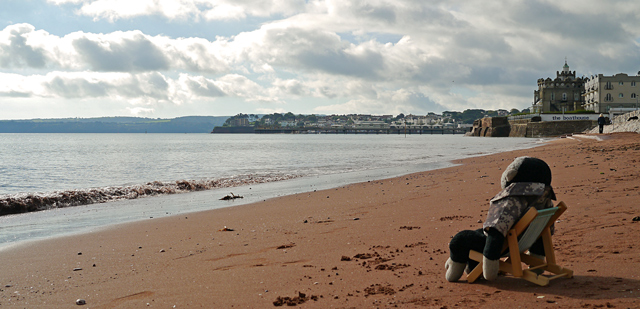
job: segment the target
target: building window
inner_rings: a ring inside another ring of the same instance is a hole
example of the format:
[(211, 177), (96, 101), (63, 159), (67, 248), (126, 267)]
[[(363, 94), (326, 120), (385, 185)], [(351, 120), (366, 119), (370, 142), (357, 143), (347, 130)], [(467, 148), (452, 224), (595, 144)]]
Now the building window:
[(621, 85), (623, 85), (623, 81), (619, 81), (619, 85), (623, 86)]
[(635, 87), (636, 86), (636, 82), (634, 81), (631, 82), (631, 87)]
[(579, 99), (579, 93), (575, 92), (574, 95), (574, 101), (578, 101)]
[(552, 101), (555, 100), (555, 93), (551, 93), (551, 99)]
[(606, 89), (610, 90), (613, 89), (612, 85), (610, 81), (608, 81), (607, 83), (606, 81), (605, 88)]
[(605, 101), (607, 102), (611, 102), (612, 100), (612, 95), (609, 93), (608, 92), (605, 96)]
[(568, 94), (564, 93), (562, 95), (562, 101), (567, 101), (567, 95)]
[(623, 98), (623, 96), (624, 98), (623, 93), (619, 93), (619, 98)]
[(632, 93), (631, 96), (631, 98), (636, 98), (636, 94), (634, 93)]

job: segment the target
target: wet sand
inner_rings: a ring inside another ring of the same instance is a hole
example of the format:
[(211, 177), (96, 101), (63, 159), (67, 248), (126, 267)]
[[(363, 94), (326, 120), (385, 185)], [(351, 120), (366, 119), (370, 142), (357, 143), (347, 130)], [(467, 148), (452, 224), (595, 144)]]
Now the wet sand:
[[(462, 160), (459, 166), (268, 200), (264, 202), (119, 225), (102, 231), (35, 242), (0, 251), (0, 306), (5, 307), (74, 307), (77, 299), (84, 299), (88, 308), (137, 308), (141, 307), (178, 308), (266, 308), (289, 301), (308, 308), (470, 307), (577, 308), (640, 308), (640, 221), (633, 220), (640, 215), (640, 135), (633, 133), (602, 134), (602, 142), (592, 138), (563, 138), (540, 147)], [(569, 207), (556, 224), (555, 246), (558, 263), (575, 271), (573, 279), (559, 278), (544, 288), (510, 276), (502, 276), (490, 283), (482, 280), (470, 285), (464, 280), (451, 284), (444, 279), (444, 263), (448, 256), (448, 241), (459, 230), (479, 228), (485, 217), (489, 199), (500, 190), (499, 176), (513, 158), (523, 155), (539, 157), (552, 166), (554, 191)]]

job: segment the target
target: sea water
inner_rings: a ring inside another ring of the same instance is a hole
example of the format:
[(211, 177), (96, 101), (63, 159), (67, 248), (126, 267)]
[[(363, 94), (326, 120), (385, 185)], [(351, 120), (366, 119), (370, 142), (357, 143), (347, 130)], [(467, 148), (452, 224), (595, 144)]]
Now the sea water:
[[(321, 134), (289, 135), (223, 134), (0, 134), (0, 203), (10, 201), (25, 204), (37, 200), (40, 211), (0, 217), (0, 246), (23, 241), (86, 231), (118, 223), (238, 205), (283, 195), (330, 188), (363, 181), (386, 178), (449, 166), (450, 160), (532, 147), (546, 140), (519, 138), (477, 138), (458, 135), (385, 135)], [(231, 201), (218, 200), (231, 192), (245, 197)]]

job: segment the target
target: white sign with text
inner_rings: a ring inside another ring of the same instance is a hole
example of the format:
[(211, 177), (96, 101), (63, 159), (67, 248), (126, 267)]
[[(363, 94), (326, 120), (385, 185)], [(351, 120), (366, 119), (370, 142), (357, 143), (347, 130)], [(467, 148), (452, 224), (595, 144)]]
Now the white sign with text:
[(597, 120), (599, 116), (599, 114), (543, 114), (539, 116), (541, 116), (541, 120), (544, 121), (565, 121), (586, 120)]

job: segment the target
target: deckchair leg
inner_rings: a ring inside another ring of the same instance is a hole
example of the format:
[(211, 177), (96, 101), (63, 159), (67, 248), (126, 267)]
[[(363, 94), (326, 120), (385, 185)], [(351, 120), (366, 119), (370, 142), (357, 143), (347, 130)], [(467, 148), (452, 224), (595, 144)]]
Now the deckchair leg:
[(511, 259), (507, 258), (507, 259), (503, 261), (501, 259), (499, 266), (500, 271), (507, 273), (512, 273), (513, 269), (513, 266), (511, 262)]
[(509, 272), (513, 274), (514, 277), (522, 277), (523, 273), (522, 272), (522, 267), (520, 257), (520, 253), (518, 247), (518, 240), (516, 235), (513, 230), (510, 230), (507, 235), (507, 239), (509, 246), (509, 257), (510, 255), (509, 261), (512, 266)]
[(528, 281), (536, 284), (542, 286), (546, 286), (550, 283), (550, 279), (546, 277), (545, 276), (539, 275), (529, 270), (523, 270), (523, 274), (522, 278)]
[(541, 234), (541, 235), (543, 242), (546, 260), (548, 264), (556, 264), (555, 255), (550, 230), (549, 228), (545, 228)]
[(483, 271), (483, 255), (477, 251), (471, 250), (469, 256), (469, 258), (479, 263), (467, 276), (467, 281), (468, 283), (472, 283), (478, 279), (482, 273)]
[(536, 258), (526, 254), (522, 254), (520, 255), (522, 262), (523, 262), (528, 265), (532, 268), (540, 268), (540, 266), (542, 266), (546, 267), (547, 263), (543, 260)]
[(564, 275), (564, 277), (569, 278), (573, 278), (573, 271), (567, 268), (562, 267), (556, 264), (552, 264), (554, 265), (549, 265), (547, 266), (547, 270), (555, 274), (560, 275)]

